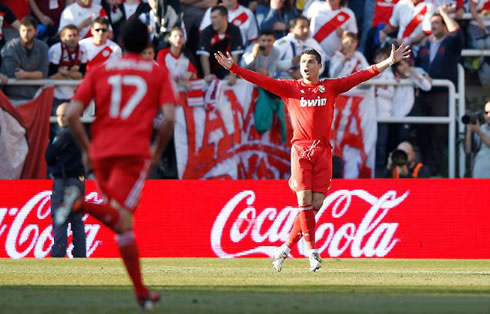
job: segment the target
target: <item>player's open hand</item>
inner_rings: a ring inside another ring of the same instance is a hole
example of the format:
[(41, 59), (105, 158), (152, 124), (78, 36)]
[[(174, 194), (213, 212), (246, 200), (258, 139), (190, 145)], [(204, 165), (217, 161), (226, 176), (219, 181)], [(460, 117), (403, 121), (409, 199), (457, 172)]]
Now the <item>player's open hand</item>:
[(411, 53), (410, 46), (409, 46), (402, 42), (400, 46), (396, 49), (395, 45), (392, 44), (392, 48), (390, 58), (393, 62), (394, 63), (396, 63), (404, 59), (405, 59), (409, 58)]
[(219, 64), (225, 68), (225, 69), (229, 70), (233, 64), (233, 59), (229, 52), (225, 53), (227, 54), (226, 56), (220, 51), (214, 54), (214, 55)]

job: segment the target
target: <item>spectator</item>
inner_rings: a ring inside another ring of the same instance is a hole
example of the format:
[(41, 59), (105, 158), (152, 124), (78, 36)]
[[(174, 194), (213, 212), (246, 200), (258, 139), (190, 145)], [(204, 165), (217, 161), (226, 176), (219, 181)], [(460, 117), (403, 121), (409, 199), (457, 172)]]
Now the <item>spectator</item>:
[(256, 11), (257, 21), (260, 29), (265, 30), (273, 30), (275, 35), (276, 39), (282, 38), (288, 34), (290, 22), (299, 15), (294, 5), (294, 1), (290, 0), (269, 0), (270, 5), (264, 4), (259, 4)]
[(414, 85), (404, 85), (396, 86), (393, 101), (394, 105), (392, 111), (392, 116), (397, 117), (403, 117), (410, 113), (414, 105), (416, 92), (415, 91), (415, 87), (425, 92), (431, 91), (432, 85), (432, 79), (428, 74), (428, 73), (421, 68), (417, 67), (412, 67), (409, 60), (403, 60), (392, 67), (396, 79), (406, 79), (412, 81)]
[[(37, 32), (37, 22), (31, 17), (27, 16), (21, 20), (19, 30), (20, 38), (13, 39), (4, 46), (1, 52), (2, 59), (1, 72), (9, 78), (14, 78), (18, 80), (34, 80), (47, 78), (48, 72), (48, 46), (42, 41), (35, 39)], [(38, 90), (40, 86), (24, 85), (19, 86), (5, 86), (6, 95), (14, 102), (17, 100), (17, 102), (32, 99)]]
[(153, 45), (152, 45), (150, 41), (144, 51), (142, 53), (142, 57), (147, 60), (155, 60), (155, 49)]
[[(434, 14), (431, 18), (431, 25), (432, 35), (426, 43), (420, 49), (418, 56), (417, 64), (428, 73), (431, 78), (436, 79), (450, 79), (457, 87), (457, 67), (460, 57), (463, 44), (463, 39), (462, 34), (456, 21), (447, 14), (446, 7), (439, 7), (439, 14)], [(418, 141), (424, 161), (430, 168), (433, 175), (441, 175), (446, 174), (447, 167), (441, 167), (447, 151), (447, 125), (417, 125), (417, 132)], [(438, 88), (434, 88), (429, 92), (422, 92), (420, 97), (414, 108), (413, 115), (432, 116), (448, 116), (448, 95), (447, 88), (443, 87)]]
[(275, 36), (273, 30), (263, 30), (260, 34), (257, 42), (250, 45), (249, 46), (244, 54), (241, 62), (242, 66), (246, 68), (267, 76), (274, 76), (277, 70), (280, 52), (278, 48), (274, 47)]
[[(306, 49), (315, 49), (320, 55), (322, 60), (326, 60), (325, 53), (316, 40), (310, 37), (310, 22), (305, 16), (299, 16), (290, 21), (289, 26), (289, 31), (288, 35), (275, 42), (274, 46), (280, 50), (280, 68), (284, 67), (283, 63), (290, 63), (289, 67), (287, 71), (283, 71), (278, 75), (282, 78), (289, 78), (297, 79), (302, 78), (299, 69), (299, 63), (301, 52)], [(325, 66), (322, 66), (320, 74), (324, 72)]]
[(109, 39), (109, 21), (105, 18), (99, 17), (94, 20), (90, 31), (93, 35), (93, 37), (83, 39), (79, 43), (82, 48), (87, 52), (87, 73), (92, 68), (112, 58), (121, 57), (122, 53), (121, 48), (115, 43)]
[(218, 0), (180, 0), (183, 10), (183, 19), (185, 26), (186, 34), (188, 34), (188, 46), (189, 50), (193, 52), (197, 51), (199, 47), (200, 37), (200, 33), (199, 31), (201, 22), (205, 13), (210, 8), (218, 4)]
[(114, 34), (113, 38), (115, 42), (119, 42), (119, 38), (122, 26), (124, 25), (126, 21), (134, 17), (138, 18), (144, 23), (148, 25), (146, 20), (151, 9), (150, 5), (146, 2), (139, 0), (125, 0), (124, 2), (115, 4), (110, 13), (109, 18), (110, 24), (112, 25)]
[(67, 6), (62, 12), (59, 24), (59, 29), (61, 30), (65, 26), (69, 24), (75, 25), (80, 31), (80, 38), (86, 38), (94, 35), (90, 33), (90, 27), (93, 23), (94, 20), (98, 17), (107, 17), (106, 11), (99, 5), (93, 3), (93, 0), (78, 0), (72, 4)]
[[(5, 37), (3, 31), (4, 25), (5, 27), (5, 22), (9, 24), (18, 30), (20, 26), (20, 22), (19, 21), (10, 9), (6, 6), (2, 4), (0, 4), (0, 14), (3, 18), (0, 22), (0, 50), (2, 49), (5, 44)], [(0, 65), (1, 63), (1, 58), (0, 60)]]
[(478, 120), (468, 124), (465, 139), (465, 149), (466, 153), (474, 152), (475, 156), (472, 174), (472, 178), (490, 178), (490, 101), (486, 102), (484, 109), (486, 124), (481, 125)]
[(24, 17), (29, 16), (29, 4), (28, 0), (1, 0), (2, 4), (8, 7), (19, 20), (22, 20)]
[[(490, 49), (490, 0), (470, 0), (470, 11), (474, 19), (470, 23), (467, 28), (470, 41), (470, 47), (474, 49)], [(482, 58), (483, 62), (479, 68), (478, 74), (480, 80), (483, 85), (490, 83), (490, 57)]]
[(341, 48), (341, 39), (342, 35), (346, 30), (357, 35), (358, 31), (356, 21), (354, 14), (350, 9), (345, 7), (345, 0), (331, 0), (327, 1), (321, 1), (313, 2), (306, 10), (304, 15), (309, 18), (311, 22), (310, 27), (312, 37), (318, 42), (325, 52), (327, 60), (326, 66), (328, 67), (329, 60), (333, 57), (334, 53)]
[(367, 60), (370, 64), (373, 63), (374, 54), (377, 48), (381, 46), (379, 39), (379, 31), (383, 29), (388, 24), (393, 12), (394, 7), (398, 2), (400, 0), (377, 0), (373, 1), (365, 1), (363, 27), (364, 31), (362, 33), (360, 46)]
[(236, 81), (236, 77), (218, 64), (214, 57), (214, 53), (220, 51), (224, 53), (229, 53), (233, 56), (234, 62), (238, 62), (240, 56), (243, 52), (243, 47), (242, 38), (239, 28), (233, 24), (228, 22), (228, 15), (226, 7), (222, 6), (216, 6), (211, 9), (211, 25), (205, 28), (201, 34), (199, 48), (197, 53), (200, 57), (204, 78), (208, 83), (217, 78), (222, 79), (226, 78), (232, 86)]
[(335, 78), (347, 76), (352, 74), (363, 69), (367, 68), (369, 65), (366, 60), (362, 53), (356, 50), (358, 46), (358, 39), (356, 34), (348, 32), (344, 32), (341, 39), (341, 50), (335, 52), (331, 60), (329, 70), (329, 77)]
[(379, 32), (379, 41), (384, 42), (388, 40), (387, 36), (397, 30), (397, 40), (399, 43), (404, 42), (412, 46), (421, 42), (431, 31), (431, 17), (435, 10), (434, 6), (432, 3), (422, 0), (400, 0), (394, 7), (393, 12), (388, 24)]
[(40, 34), (39, 38), (50, 38), (55, 36), (58, 32), (61, 15), (64, 9), (67, 2), (66, 0), (29, 0), (29, 5), (34, 16), (37, 20), (45, 29), (44, 34)]
[[(223, 0), (222, 2), (223, 6), (227, 9), (228, 13), (228, 22), (229, 22), (239, 27), (242, 37), (242, 41), (243, 45), (247, 45), (253, 42), (257, 39), (258, 35), (258, 28), (256, 18), (251, 10), (239, 4), (237, 0)], [(211, 24), (211, 9), (208, 9), (205, 14), (202, 21), (199, 29), (201, 32), (207, 27)]]
[(177, 85), (179, 92), (184, 90), (188, 87), (189, 80), (197, 78), (197, 71), (191, 60), (189, 55), (185, 49), (185, 38), (183, 29), (179, 27), (174, 27), (170, 32), (168, 40), (170, 48), (160, 50), (157, 57), (157, 61), (160, 65), (165, 67), (169, 71), (171, 78)]
[(51, 251), (51, 257), (65, 257), (67, 244), (67, 233), (68, 223), (70, 223), (73, 236), (73, 257), (86, 257), (86, 237), (84, 224), (82, 219), (84, 214), (81, 212), (72, 212), (67, 220), (64, 224), (59, 225), (54, 222), (55, 215), (63, 200), (65, 187), (76, 186), (80, 191), (81, 195), (85, 195), (85, 186), (84, 169), (81, 159), (81, 152), (65, 121), (65, 116), (67, 103), (63, 103), (57, 108), (56, 113), (59, 130), (55, 137), (49, 145), (46, 151), (46, 159), (48, 164), (53, 170), (52, 174), (54, 181), (51, 199), (51, 215), (53, 219), (53, 234), (54, 242)]
[[(376, 153), (375, 170), (376, 168), (376, 177), (379, 177), (381, 172), (384, 172), (385, 165), (389, 151), (388, 144), (390, 124), (388, 123), (377, 123), (377, 130)], [(395, 87), (392, 85), (375, 85), (375, 94), (376, 114), (377, 118), (388, 118), (392, 116), (393, 97), (395, 92)], [(376, 64), (389, 57), (391, 50), (391, 46), (387, 46), (378, 49), (375, 54), (374, 61)], [(390, 67), (379, 75), (379, 79), (383, 80), (394, 81), (394, 76)]]
[[(179, 0), (148, 0), (151, 9), (145, 16), (146, 21), (143, 22), (150, 26), (150, 36), (154, 46), (158, 49), (163, 46), (167, 47), (166, 38), (173, 27), (178, 26), (184, 30), (184, 35), (187, 36), (185, 29), (183, 10), (182, 6)], [(196, 34), (199, 26), (198, 24), (196, 27)], [(196, 39), (196, 46), (197, 44), (197, 37)]]
[(390, 153), (387, 164), (385, 173), (384, 178), (430, 178), (431, 174), (429, 168), (422, 163), (417, 160), (415, 152), (412, 145), (408, 142), (403, 142), (398, 145), (396, 150)]

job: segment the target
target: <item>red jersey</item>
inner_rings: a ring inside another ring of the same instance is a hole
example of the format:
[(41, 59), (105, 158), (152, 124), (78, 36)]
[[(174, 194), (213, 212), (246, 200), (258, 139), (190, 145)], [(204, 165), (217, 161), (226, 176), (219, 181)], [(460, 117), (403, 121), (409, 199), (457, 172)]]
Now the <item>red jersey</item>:
[(306, 84), (301, 80), (279, 80), (264, 76), (252, 71), (247, 70), (233, 64), (230, 71), (252, 83), (262, 87), (277, 95), (282, 98), (290, 114), (293, 130), (293, 135), (292, 142), (303, 140), (319, 140), (325, 145), (330, 145), (330, 136), (335, 102), (337, 95), (346, 92), (357, 85), (375, 76), (380, 73), (376, 66), (372, 66), (366, 69), (342, 78), (322, 80), (315, 84)]
[(96, 117), (92, 125), (92, 142), (90, 150), (90, 158), (95, 159), (118, 156), (140, 156), (146, 158), (150, 156), (150, 145), (154, 119), (158, 110), (162, 105), (175, 104), (176, 100), (173, 87), (169, 79), (168, 72), (153, 61), (143, 59), (138, 55), (130, 54), (119, 59), (110, 60), (102, 65), (93, 69), (86, 77), (78, 88), (72, 100), (81, 101), (85, 108), (94, 100), (96, 105)]

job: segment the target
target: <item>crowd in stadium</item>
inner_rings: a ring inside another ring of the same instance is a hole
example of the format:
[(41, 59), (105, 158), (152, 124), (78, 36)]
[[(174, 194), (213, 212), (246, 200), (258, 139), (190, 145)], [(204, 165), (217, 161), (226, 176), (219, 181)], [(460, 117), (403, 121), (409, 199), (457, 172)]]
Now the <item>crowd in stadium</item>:
[[(213, 55), (218, 51), (229, 52), (240, 66), (273, 77), (285, 79), (299, 79), (299, 55), (305, 48), (315, 48), (324, 60), (322, 78), (332, 78), (349, 75), (389, 56), (392, 43), (398, 45), (403, 42), (412, 46), (413, 58), (401, 62), (382, 74), (381, 79), (391, 80), (409, 79), (414, 85), (380, 85), (374, 86), (377, 117), (432, 116), (448, 116), (448, 88), (432, 86), (432, 79), (448, 79), (457, 87), (458, 71), (462, 49), (490, 49), (490, 0), (455, 0), (260, 0), (256, 1), (234, 0), (0, 0), (0, 42), (1, 56), (0, 78), (3, 85), (9, 80), (48, 79), (79, 80), (95, 66), (109, 59), (121, 56), (122, 51), (118, 44), (121, 28), (128, 19), (138, 18), (149, 27), (151, 37), (145, 55), (167, 68), (178, 90), (185, 91), (190, 88), (193, 80), (199, 78), (210, 84), (217, 79), (226, 80), (229, 85), (236, 84), (237, 78), (218, 65)], [(447, 176), (447, 154), (448, 138), (447, 125), (418, 125), (378, 123), (376, 151), (376, 177), (416, 177)], [(480, 143), (477, 154), (484, 154), (473, 176), (490, 177), (489, 136), (490, 113), (485, 111), (486, 117), (479, 124), (471, 123), (468, 129), (467, 152), (475, 151), (471, 146), (471, 141)], [(40, 86), (4, 85), (3, 90), (15, 106), (34, 97)], [(465, 63), (466, 68), (476, 73), (482, 86), (490, 83), (490, 57), (476, 57)], [(60, 104), (69, 102), (75, 90), (76, 86), (56, 86), (52, 111), (53, 116)], [(392, 151), (398, 148), (406, 153), (404, 167), (394, 172)], [(57, 132), (53, 123), (51, 138)]]

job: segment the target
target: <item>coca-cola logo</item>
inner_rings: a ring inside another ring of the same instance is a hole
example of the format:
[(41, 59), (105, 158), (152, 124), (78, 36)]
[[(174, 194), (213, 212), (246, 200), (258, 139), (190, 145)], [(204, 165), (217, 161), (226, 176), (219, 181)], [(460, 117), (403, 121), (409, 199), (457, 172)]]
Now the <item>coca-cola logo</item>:
[[(15, 259), (19, 259), (28, 256), (33, 256), (37, 258), (45, 258), (49, 253), (54, 240), (52, 234), (52, 221), (50, 215), (51, 195), (51, 191), (43, 191), (36, 194), (32, 197), (20, 208), (0, 208), (0, 237), (6, 234), (5, 251), (8, 257)], [(96, 239), (101, 226), (97, 224), (89, 224), (85, 223), (86, 240), (87, 248), (87, 256), (91, 256), (102, 242)], [(96, 192), (92, 192), (86, 195), (86, 200), (97, 203), (102, 201)], [(72, 257), (71, 253), (73, 248), (73, 244), (69, 243), (67, 250), (68, 257)], [(14, 219), (7, 219), (9, 215)], [(87, 214), (83, 219), (87, 220)], [(71, 234), (71, 231), (69, 231), (68, 238)], [(35, 223), (27, 223), (30, 221)]]
[[(392, 250), (400, 240), (395, 235), (400, 223), (384, 221), (389, 212), (400, 205), (409, 196), (409, 190), (397, 197), (397, 191), (388, 191), (379, 197), (375, 196), (364, 190), (338, 190), (328, 195), (316, 216), (316, 242), (319, 253), (326, 252), (325, 256), (338, 257), (347, 252), (352, 257), (384, 257)], [(215, 220), (211, 232), (211, 248), (217, 256), (223, 258), (232, 258), (253, 255), (264, 255), (272, 257), (274, 248), (286, 241), (294, 223), (298, 208), (287, 206), (280, 210), (272, 207), (259, 210), (254, 207), (256, 200), (255, 191), (246, 190), (237, 194), (228, 201)], [(349, 221), (349, 212), (354, 205), (356, 209), (362, 208), (365, 212), (358, 221)], [(299, 254), (307, 256), (301, 241), (298, 247)]]

